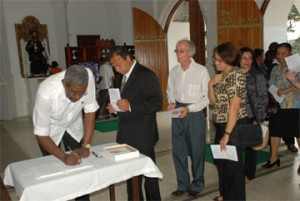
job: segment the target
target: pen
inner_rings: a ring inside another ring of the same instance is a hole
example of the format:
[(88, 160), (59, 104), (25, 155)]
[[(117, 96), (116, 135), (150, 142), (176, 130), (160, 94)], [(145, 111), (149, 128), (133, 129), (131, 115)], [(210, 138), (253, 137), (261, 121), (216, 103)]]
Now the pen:
[(70, 152), (71, 153), (77, 157), (78, 157), (77, 163), (80, 164), (81, 162), (81, 160), (78, 154), (76, 153), (68, 146), (68, 148)]
[(95, 157), (100, 158), (103, 156), (101, 154), (100, 156), (93, 151), (92, 152), (92, 153)]
[(68, 146), (69, 151), (73, 154), (77, 156), (78, 156), (77, 153), (76, 153)]

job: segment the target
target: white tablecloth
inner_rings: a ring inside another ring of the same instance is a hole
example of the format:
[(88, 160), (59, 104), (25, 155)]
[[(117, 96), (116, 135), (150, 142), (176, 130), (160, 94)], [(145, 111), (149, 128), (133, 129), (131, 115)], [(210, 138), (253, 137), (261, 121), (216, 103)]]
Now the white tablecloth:
[[(105, 188), (112, 184), (124, 181), (135, 176), (142, 175), (148, 177), (163, 178), (162, 174), (160, 171), (150, 158), (140, 154), (139, 157), (116, 162), (110, 157), (97, 158), (91, 154), (88, 158), (84, 159), (83, 163), (92, 164), (92, 167), (81, 169), (74, 171), (68, 171), (64, 173), (43, 178), (37, 179), (37, 174), (34, 170), (38, 167), (45, 167), (44, 163), (50, 166), (61, 162), (53, 156), (42, 157), (18, 162), (13, 163), (6, 167), (4, 174), (4, 185), (15, 186), (15, 190), (21, 201), (46, 201), (67, 200)], [(114, 145), (114, 143), (92, 147), (91, 150), (95, 151), (98, 155), (102, 155), (103, 148), (107, 146)]]

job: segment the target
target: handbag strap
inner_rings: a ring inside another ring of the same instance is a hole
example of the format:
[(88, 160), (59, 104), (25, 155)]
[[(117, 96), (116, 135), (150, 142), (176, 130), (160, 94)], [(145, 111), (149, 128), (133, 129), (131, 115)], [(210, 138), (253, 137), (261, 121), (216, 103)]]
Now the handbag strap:
[[(252, 98), (249, 94), (249, 90), (247, 86), (246, 89), (247, 87), (247, 95), (250, 105), (252, 112), (254, 116), (254, 120), (255, 119), (257, 123), (260, 123), (260, 121), (257, 114), (257, 110), (256, 109)], [(257, 86), (256, 81), (256, 74), (255, 77), (255, 87), (257, 87), (256, 84)]]

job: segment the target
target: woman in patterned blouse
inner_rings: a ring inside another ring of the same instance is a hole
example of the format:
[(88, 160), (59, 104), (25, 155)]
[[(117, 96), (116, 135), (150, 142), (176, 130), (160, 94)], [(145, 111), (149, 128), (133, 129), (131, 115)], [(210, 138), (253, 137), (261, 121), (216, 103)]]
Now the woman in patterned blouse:
[[(237, 66), (239, 62), (239, 52), (232, 44), (227, 42), (217, 46), (214, 50), (214, 56), (216, 69), (219, 73), (212, 78), (209, 83), (209, 97), (211, 105), (213, 105), (213, 120), (216, 130), (215, 143), (220, 144), (220, 148), (222, 151), (226, 150), (226, 145), (233, 145), (230, 139), (230, 135), (235, 125), (249, 122), (246, 111), (245, 102), (247, 94), (246, 85), (246, 80), (245, 76)], [(238, 161), (224, 160), (214, 160), (218, 170), (220, 195), (213, 199), (215, 200), (246, 200), (244, 172), (243, 168), (242, 153), (243, 148), (236, 146), (238, 157)]]

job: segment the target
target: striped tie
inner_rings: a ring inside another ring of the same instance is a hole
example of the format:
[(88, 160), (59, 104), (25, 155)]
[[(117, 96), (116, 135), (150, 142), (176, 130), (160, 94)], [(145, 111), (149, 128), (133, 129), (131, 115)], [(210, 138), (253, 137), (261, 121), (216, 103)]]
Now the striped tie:
[(120, 91), (122, 92), (126, 83), (127, 79), (127, 78), (124, 74), (122, 81)]

